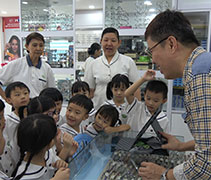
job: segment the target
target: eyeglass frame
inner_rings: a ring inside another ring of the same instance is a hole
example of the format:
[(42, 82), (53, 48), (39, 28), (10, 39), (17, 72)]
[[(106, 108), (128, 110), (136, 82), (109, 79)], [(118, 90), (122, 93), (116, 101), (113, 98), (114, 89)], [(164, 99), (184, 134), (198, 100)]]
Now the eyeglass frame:
[(152, 47), (150, 48), (148, 48), (144, 51), (146, 52), (148, 56), (152, 57), (152, 50), (159, 45), (159, 44), (168, 39), (169, 36), (161, 40)]

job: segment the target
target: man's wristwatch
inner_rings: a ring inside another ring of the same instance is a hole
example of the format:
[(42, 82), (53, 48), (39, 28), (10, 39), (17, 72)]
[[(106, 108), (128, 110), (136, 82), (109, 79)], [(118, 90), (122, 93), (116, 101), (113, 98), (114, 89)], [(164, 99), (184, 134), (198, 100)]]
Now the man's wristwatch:
[(163, 173), (161, 176), (161, 179), (159, 180), (167, 180), (167, 174), (169, 169), (167, 168)]

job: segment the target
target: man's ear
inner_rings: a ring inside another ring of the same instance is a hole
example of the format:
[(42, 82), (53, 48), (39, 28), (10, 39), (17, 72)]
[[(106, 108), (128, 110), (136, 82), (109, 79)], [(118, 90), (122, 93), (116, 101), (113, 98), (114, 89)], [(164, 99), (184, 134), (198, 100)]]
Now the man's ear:
[(163, 98), (162, 104), (166, 103), (167, 102), (167, 98), (165, 98), (164, 100)]

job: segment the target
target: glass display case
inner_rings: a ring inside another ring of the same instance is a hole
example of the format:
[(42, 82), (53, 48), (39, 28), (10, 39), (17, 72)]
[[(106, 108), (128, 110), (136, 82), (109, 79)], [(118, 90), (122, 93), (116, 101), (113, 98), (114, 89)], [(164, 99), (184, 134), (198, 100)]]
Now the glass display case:
[(152, 0), (148, 1), (144, 0), (114, 0), (116, 1), (110, 0), (105, 0), (105, 26), (108, 27), (114, 27), (118, 29), (141, 29), (145, 28), (148, 24), (158, 13), (167, 9), (171, 9), (172, 7), (172, 0)]
[(51, 0), (47, 1), (43, 1), (29, 0), (25, 1), (21, 0), (21, 31), (57, 31), (64, 30), (66, 31), (73, 30), (73, 0), (60, 0), (59, 3), (56, 1)]
[[(97, 136), (70, 161), (69, 166), (71, 170), (70, 177), (71, 180), (91, 179), (94, 180), (103, 180), (110, 179), (108, 180), (123, 179), (132, 179), (136, 180), (141, 179), (138, 175), (138, 168), (143, 161), (153, 162), (163, 166), (167, 168), (171, 168), (183, 162), (186, 158), (184, 153), (180, 152), (176, 152), (170, 151), (168, 155), (161, 154), (161, 151), (156, 151), (150, 152), (149, 149), (153, 147), (145, 143), (139, 143), (139, 149), (132, 148), (130, 151), (117, 150), (117, 145), (119, 141), (122, 137), (129, 137), (134, 138), (137, 134), (137, 132), (123, 132), (125, 133), (113, 134), (108, 135), (106, 134), (101, 134)], [(142, 139), (149, 138), (150, 134), (145, 134)], [(182, 140), (182, 137), (176, 137)]]

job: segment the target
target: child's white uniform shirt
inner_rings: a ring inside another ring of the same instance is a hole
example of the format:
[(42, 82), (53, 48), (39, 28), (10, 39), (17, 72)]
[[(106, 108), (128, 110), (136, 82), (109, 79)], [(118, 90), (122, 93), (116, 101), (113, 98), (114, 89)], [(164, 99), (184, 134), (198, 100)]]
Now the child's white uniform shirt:
[[(58, 156), (54, 156), (52, 150), (53, 149), (51, 149), (47, 151), (45, 155), (46, 167), (33, 164), (31, 164), (29, 165), (27, 170), (25, 174), (21, 179), (30, 180), (49, 180), (54, 175), (55, 171), (55, 168), (51, 166), (53, 165), (51, 164), (55, 163), (58, 159), (59, 160)], [(22, 173), (24, 170), (27, 162), (23, 161), (22, 162), (18, 169), (16, 176)]]
[(3, 67), (0, 72), (0, 83), (3, 85), (7, 85), (11, 83), (16, 81), (20, 81), (27, 85), (30, 90), (30, 97), (32, 98), (39, 95), (39, 94), (44, 88), (51, 87), (55, 87), (55, 81), (53, 72), (49, 64), (41, 60), (39, 62), (37, 66), (33, 66), (31, 60), (28, 59), (28, 55), (25, 57), (23, 57), (11, 62), (6, 66)]
[(3, 169), (0, 169), (9, 176), (10, 176), (16, 166), (16, 164), (19, 159), (19, 148), (17, 144), (17, 137), (16, 139), (17, 133), (17, 127), (20, 122), (20, 120), (18, 116), (13, 112), (10, 112), (12, 113), (6, 115), (5, 118), (6, 121), (4, 130), (3, 135), (5, 139), (5, 146), (3, 154), (0, 157), (0, 163)]
[(112, 100), (114, 99), (105, 101), (104, 105), (105, 104), (114, 106), (118, 111), (119, 113), (119, 119), (121, 120), (122, 124), (126, 124), (127, 122), (128, 117), (128, 113), (127, 113), (126, 109), (128, 105), (128, 103), (125, 99), (125, 103), (121, 104), (120, 106), (116, 106), (115, 102)]
[(84, 131), (83, 126), (80, 124), (79, 128), (80, 132), (78, 132), (66, 123), (64, 123), (61, 127), (60, 125), (60, 129), (62, 132), (66, 132), (73, 136), (73, 137), (80, 133), (83, 133)]
[(66, 123), (66, 120), (64, 116), (60, 115), (59, 114), (58, 121), (58, 122), (56, 123), (58, 128), (60, 126), (65, 123)]
[(90, 124), (86, 127), (86, 131), (85, 129), (84, 132), (85, 133), (91, 136), (92, 137), (94, 137), (98, 135), (98, 132), (94, 129), (93, 124), (92, 122), (91, 124)]
[[(128, 104), (127, 110), (128, 114), (128, 118), (127, 125), (128, 123), (131, 127), (130, 131), (135, 131), (139, 132), (150, 118), (152, 116), (150, 112), (148, 110), (144, 102), (139, 101), (135, 98), (133, 102), (129, 105)], [(162, 111), (161, 112), (158, 116), (157, 119), (160, 125), (164, 132), (169, 133), (169, 121), (166, 114)], [(153, 133), (156, 137), (156, 135), (151, 125), (146, 131), (147, 132)]]

